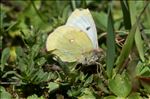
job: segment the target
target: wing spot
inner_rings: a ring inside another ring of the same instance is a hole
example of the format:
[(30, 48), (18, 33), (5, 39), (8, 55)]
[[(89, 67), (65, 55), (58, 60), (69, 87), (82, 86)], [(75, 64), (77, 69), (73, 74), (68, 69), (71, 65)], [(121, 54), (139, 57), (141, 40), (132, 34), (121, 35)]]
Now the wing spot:
[(74, 39), (72, 39), (68, 40), (72, 43), (74, 42)]
[(90, 28), (90, 26), (85, 29), (87, 30), (91, 29)]

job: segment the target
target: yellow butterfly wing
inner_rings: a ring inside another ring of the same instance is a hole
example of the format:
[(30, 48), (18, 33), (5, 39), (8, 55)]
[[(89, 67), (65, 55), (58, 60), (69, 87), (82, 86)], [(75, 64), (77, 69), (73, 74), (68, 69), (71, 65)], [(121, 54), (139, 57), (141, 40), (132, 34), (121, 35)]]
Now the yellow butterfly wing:
[(72, 62), (76, 61), (80, 61), (84, 56), (84, 54), (91, 51), (92, 49), (93, 51), (93, 46), (91, 41), (87, 35), (87, 34), (80, 30), (80, 29), (70, 26), (64, 26), (66, 25), (58, 27), (54, 32), (53, 32), (49, 35), (47, 40), (46, 43), (46, 47), (48, 51), (52, 51), (52, 54), (54, 54), (59, 57), (62, 61)]

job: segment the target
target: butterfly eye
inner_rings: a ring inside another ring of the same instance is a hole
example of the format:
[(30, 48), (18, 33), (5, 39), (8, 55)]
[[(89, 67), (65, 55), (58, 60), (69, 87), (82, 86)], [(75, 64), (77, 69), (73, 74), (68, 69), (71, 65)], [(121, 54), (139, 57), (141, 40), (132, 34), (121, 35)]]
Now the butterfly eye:
[(90, 26), (85, 29), (87, 30), (91, 29), (90, 28)]

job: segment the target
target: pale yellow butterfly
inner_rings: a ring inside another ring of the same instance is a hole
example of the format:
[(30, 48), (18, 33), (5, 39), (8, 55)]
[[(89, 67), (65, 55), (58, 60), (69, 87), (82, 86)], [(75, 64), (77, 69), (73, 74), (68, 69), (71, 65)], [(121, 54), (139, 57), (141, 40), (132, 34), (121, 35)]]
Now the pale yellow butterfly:
[(70, 16), (67, 21), (66, 24), (55, 29), (48, 37), (46, 43), (46, 47), (47, 51), (49, 51), (53, 54), (59, 57), (62, 61), (69, 62), (74, 62), (76, 61), (81, 63), (87, 58), (92, 58), (94, 49), (98, 49), (97, 33), (94, 21), (90, 12), (88, 9), (81, 9), (83, 10), (76, 9)]

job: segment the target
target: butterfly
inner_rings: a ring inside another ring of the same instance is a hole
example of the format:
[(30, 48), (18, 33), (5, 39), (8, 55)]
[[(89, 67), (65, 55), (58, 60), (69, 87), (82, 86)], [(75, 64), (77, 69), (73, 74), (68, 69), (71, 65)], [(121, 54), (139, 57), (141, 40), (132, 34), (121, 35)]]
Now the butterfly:
[(65, 25), (63, 25), (55, 29), (48, 37), (46, 43), (46, 47), (47, 51), (49, 51), (53, 54), (59, 57), (62, 61), (67, 62), (78, 62), (83, 63), (85, 60), (94, 58), (95, 56), (95, 49), (98, 49), (97, 32), (95, 24), (91, 14), (89, 10), (87, 9), (76, 9), (69, 17)]

